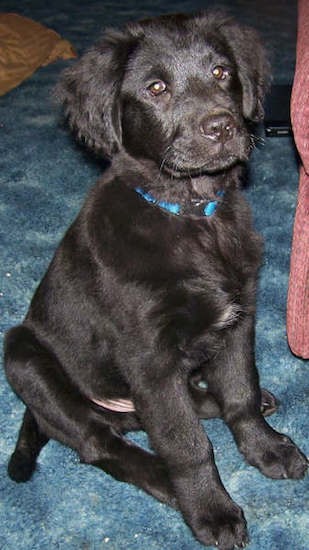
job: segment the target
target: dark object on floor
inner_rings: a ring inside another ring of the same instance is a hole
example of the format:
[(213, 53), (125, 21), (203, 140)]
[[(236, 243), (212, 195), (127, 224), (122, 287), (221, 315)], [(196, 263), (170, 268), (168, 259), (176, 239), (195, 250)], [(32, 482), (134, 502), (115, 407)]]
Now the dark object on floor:
[(265, 132), (267, 137), (284, 137), (292, 134), (290, 115), (290, 105), (292, 86), (290, 85), (273, 85), (269, 93), (266, 98), (265, 113), (265, 118), (264, 122)]
[[(9, 465), (9, 474), (18, 482), (30, 478), (40, 450), (52, 437), (77, 450), (82, 460), (106, 471), (119, 480), (134, 483), (163, 502), (178, 508), (200, 543), (226, 550), (245, 545), (248, 539), (244, 515), (223, 487), (214, 460), (212, 447), (198, 419), (218, 414), (225, 420), (246, 460), (266, 475), (275, 479), (304, 477), (308, 461), (288, 437), (278, 433), (267, 424), (260, 410), (267, 401), (274, 407), (273, 396), (260, 390), (254, 355), (255, 286), (261, 255), (261, 240), (252, 227), (249, 208), (239, 190), (243, 165), (254, 145), (247, 126), (263, 117), (262, 101), (268, 78), (268, 67), (256, 34), (217, 14), (192, 18), (188, 16), (166, 17), (129, 26), (122, 32), (110, 32), (65, 74), (61, 95), (72, 130), (97, 152), (111, 157), (111, 166), (92, 191), (74, 224), (70, 227), (34, 297), (24, 324), (11, 330), (6, 337), (6, 371), (9, 382), (27, 406), (17, 446)], [(123, 435), (127, 430), (145, 428), (156, 454), (151, 454), (131, 443)], [(198, 370), (207, 384), (206, 393), (189, 382)], [(116, 412), (108, 408), (111, 402), (128, 407), (133, 401), (135, 412)]]

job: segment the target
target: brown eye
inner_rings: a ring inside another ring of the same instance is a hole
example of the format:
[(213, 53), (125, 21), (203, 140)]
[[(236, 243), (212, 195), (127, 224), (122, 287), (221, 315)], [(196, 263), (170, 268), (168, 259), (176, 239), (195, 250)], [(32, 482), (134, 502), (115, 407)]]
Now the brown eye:
[(229, 76), (229, 72), (225, 67), (218, 65), (213, 68), (212, 71), (213, 76), (218, 80), (224, 80)]
[(167, 90), (167, 86), (165, 82), (160, 80), (153, 83), (148, 87), (149, 92), (154, 96), (158, 96), (163, 93)]

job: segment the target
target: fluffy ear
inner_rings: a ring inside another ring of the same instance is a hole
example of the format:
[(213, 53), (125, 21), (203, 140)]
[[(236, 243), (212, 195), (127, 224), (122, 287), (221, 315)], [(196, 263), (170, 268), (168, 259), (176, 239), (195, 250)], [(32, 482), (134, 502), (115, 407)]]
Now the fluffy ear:
[(243, 100), (243, 114), (246, 119), (252, 121), (257, 122), (263, 119), (264, 114), (263, 103), (264, 97), (270, 85), (270, 65), (267, 59), (266, 53), (261, 43), (258, 33), (252, 29), (247, 27), (241, 26), (231, 20), (220, 26), (220, 31), (226, 39), (235, 59), (238, 69), (238, 75), (242, 86)]
[(119, 90), (128, 57), (136, 47), (137, 37), (127, 32), (110, 31), (106, 33), (102, 40), (94, 46), (77, 61), (74, 65), (63, 72), (63, 77), (56, 89), (56, 97), (63, 105), (65, 115), (73, 132), (90, 148), (99, 154), (110, 157), (119, 150), (121, 143), (121, 130), (120, 119)]

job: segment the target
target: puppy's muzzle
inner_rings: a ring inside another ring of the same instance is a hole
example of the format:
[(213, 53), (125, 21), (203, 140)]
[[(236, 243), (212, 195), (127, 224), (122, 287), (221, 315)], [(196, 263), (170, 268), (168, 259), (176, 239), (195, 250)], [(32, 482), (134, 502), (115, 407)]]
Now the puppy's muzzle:
[(200, 124), (200, 130), (203, 136), (209, 140), (215, 142), (219, 142), (223, 144), (230, 140), (234, 135), (236, 128), (235, 121), (233, 117), (228, 113), (218, 113), (211, 115), (209, 115), (203, 118)]

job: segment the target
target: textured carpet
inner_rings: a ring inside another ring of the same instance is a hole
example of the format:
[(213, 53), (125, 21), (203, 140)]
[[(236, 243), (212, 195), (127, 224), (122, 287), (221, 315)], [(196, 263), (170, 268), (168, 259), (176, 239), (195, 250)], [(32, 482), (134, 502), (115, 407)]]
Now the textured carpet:
[[(59, 62), (37, 72), (17, 89), (0, 99), (0, 241), (1, 245), (0, 322), (1, 339), (7, 329), (22, 320), (32, 295), (65, 229), (76, 214), (88, 189), (102, 168), (73, 143), (69, 135), (58, 123), (58, 112), (51, 106), (50, 93), (65, 63)], [(55, 548), (66, 550), (190, 550), (202, 548), (194, 539), (178, 513), (157, 502), (134, 487), (122, 484), (93, 468), (81, 465), (75, 453), (55, 442), (50, 442), (40, 455), (38, 470), (31, 481), (19, 486), (7, 478), (6, 465), (14, 446), (24, 407), (9, 388), (0, 369), (0, 548), (4, 550), (49, 550)], [(288, 348), (285, 330), (286, 301), (292, 228), (298, 180), (297, 163), (292, 141), (288, 138), (268, 138), (253, 154), (250, 170), (250, 184), (245, 191), (252, 205), (257, 227), (265, 237), (265, 254), (259, 287), (256, 353), (262, 384), (272, 390), (281, 401), (280, 410), (269, 422), (276, 428), (287, 433), (308, 453), (308, 376), (305, 362), (293, 357)], [(220, 420), (204, 423), (214, 446), (217, 463), (227, 489), (244, 510), (248, 521), (251, 540), (248, 550), (309, 550), (308, 481), (271, 481), (243, 462), (228, 430)], [(37, 0), (2, 1), (0, 10), (21, 13), (55, 29), (81, 52), (99, 36), (102, 27), (119, 24), (142, 16), (174, 11), (189, 11), (212, 5), (211, 1), (149, 0), (54, 1), (48, 4)], [(272, 60), (275, 82), (288, 82), (293, 78), (296, 26), (296, 2), (291, 0), (237, 0), (224, 3), (240, 20), (253, 25), (261, 31)], [(131, 436), (142, 445), (148, 444), (144, 433)]]

